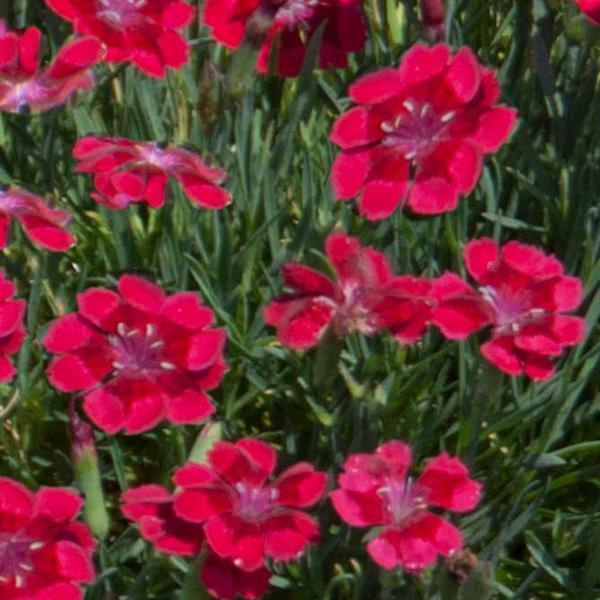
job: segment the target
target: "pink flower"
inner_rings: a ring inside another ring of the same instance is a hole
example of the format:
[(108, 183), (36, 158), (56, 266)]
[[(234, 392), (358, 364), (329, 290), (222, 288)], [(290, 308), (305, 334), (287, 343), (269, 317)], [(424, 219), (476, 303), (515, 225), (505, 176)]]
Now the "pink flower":
[(16, 375), (16, 371), (11, 360), (7, 357), (18, 352), (21, 347), (26, 334), (23, 322), (26, 309), (26, 302), (23, 300), (12, 299), (15, 292), (15, 287), (13, 283), (6, 279), (4, 273), (0, 271), (0, 383), (7, 382)]
[(81, 508), (83, 501), (77, 494), (65, 488), (42, 488), (34, 494), (20, 483), (8, 478), (0, 477), (0, 597), (5, 600), (82, 600), (83, 594), (80, 584), (93, 582), (95, 578), (92, 556), (95, 545), (88, 527), (75, 519)]
[(174, 177), (182, 186), (189, 199), (194, 203), (209, 209), (221, 209), (232, 201), (228, 192), (219, 186), (224, 180), (227, 174), (224, 170), (207, 166), (197, 154), (182, 148), (165, 146), (151, 142), (138, 142), (120, 138), (108, 138), (87, 136), (77, 141), (73, 153), (80, 162), (75, 168), (76, 172), (95, 173), (94, 183), (97, 191), (91, 195), (95, 201), (114, 209), (123, 209), (133, 202), (146, 202), (153, 207), (160, 207), (165, 202), (165, 187), (169, 177)]
[(593, 23), (600, 26), (600, 0), (575, 0), (576, 3), (588, 19)]
[(195, 14), (194, 6), (179, 0), (46, 0), (46, 4), (61, 17), (71, 22), (75, 31), (80, 34), (88, 34), (99, 39), (107, 48), (105, 61), (112, 62), (130, 61), (147, 74), (157, 77), (164, 77), (166, 67), (181, 68), (189, 59), (189, 45), (179, 31), (191, 23)]
[(68, 212), (51, 208), (42, 197), (18, 188), (0, 189), (0, 248), (5, 248), (7, 244), (8, 230), (11, 218), (19, 221), (30, 239), (35, 243), (46, 249), (54, 251), (65, 251), (76, 244), (76, 238), (65, 229), (71, 218)]
[[(157, 485), (143, 485), (127, 490), (122, 496), (121, 510), (127, 518), (137, 523), (142, 537), (153, 544), (156, 549), (164, 553), (190, 557), (195, 556), (200, 550), (204, 542), (204, 530), (203, 525), (189, 521), (178, 516), (173, 509), (174, 497), (165, 487)], [(200, 578), (203, 584), (211, 594), (218, 598), (234, 600), (237, 594), (249, 600), (258, 598), (268, 590), (270, 574), (265, 566), (250, 572), (242, 570), (235, 566), (231, 560), (220, 558), (209, 550), (200, 570)]]
[(57, 355), (47, 369), (51, 384), (64, 393), (83, 390), (85, 413), (99, 427), (111, 435), (122, 429), (130, 435), (151, 429), (164, 418), (175, 424), (196, 423), (205, 419), (215, 411), (206, 391), (219, 385), (226, 367), (223, 354), (226, 337), (226, 330), (212, 328), (213, 312), (201, 303), (197, 294), (190, 292), (179, 292), (167, 297), (160, 287), (137, 275), (122, 275), (118, 282), (118, 293), (102, 288), (91, 288), (77, 295), (78, 311), (58, 318), (50, 326), (43, 341), (44, 348)]
[(283, 345), (296, 349), (308, 348), (318, 344), (329, 326), (338, 338), (356, 330), (369, 336), (382, 329), (388, 329), (399, 342), (410, 343), (419, 340), (430, 318), (429, 297), (430, 284), (427, 280), (409, 276), (394, 276), (384, 255), (368, 247), (362, 247), (357, 239), (342, 232), (336, 232), (329, 235), (326, 241), (326, 253), (337, 275), (337, 282), (314, 270), (301, 264), (289, 263), (283, 266), (284, 284), (293, 291), (274, 300), (264, 310), (265, 323), (277, 327), (277, 337)]
[(96, 82), (90, 68), (101, 60), (103, 52), (101, 45), (96, 39), (88, 37), (77, 39), (62, 47), (53, 61), (46, 69), (39, 71), (39, 52), (41, 33), (36, 27), (30, 27), (21, 35), (13, 31), (8, 31), (4, 20), (0, 19), (0, 111), (17, 112), (27, 109), (34, 111), (44, 111), (63, 104), (76, 92), (91, 89)]
[(182, 490), (175, 494), (175, 511), (178, 516), (193, 523), (202, 524), (208, 545), (220, 558), (232, 561), (235, 566), (245, 571), (255, 571), (263, 567), (265, 555), (279, 561), (290, 561), (299, 557), (309, 543), (317, 540), (319, 532), (318, 524), (314, 519), (298, 509), (312, 506), (323, 496), (326, 484), (326, 474), (315, 470), (309, 463), (299, 463), (287, 469), (276, 480), (268, 481), (276, 466), (276, 453), (270, 445), (255, 439), (245, 438), (233, 443), (218, 441), (208, 455), (208, 466), (190, 462), (176, 472), (173, 481)]
[(445, 336), (451, 339), (464, 339), (472, 332), (486, 325), (492, 325), (492, 339), (481, 347), (483, 355), (501, 370), (512, 375), (526, 374), (533, 379), (539, 380), (549, 378), (554, 370), (550, 357), (561, 355), (563, 347), (575, 345), (582, 340), (585, 332), (585, 319), (561, 313), (576, 309), (582, 299), (582, 286), (579, 278), (565, 276), (562, 264), (553, 256), (548, 256), (536, 247), (515, 242), (510, 242), (501, 247), (488, 237), (468, 242), (464, 253), (467, 270), (480, 285), (478, 292), (456, 275), (447, 272), (434, 285), (434, 294), (438, 300), (438, 307), (434, 310), (432, 322), (437, 325)]
[(414, 481), (406, 475), (412, 459), (410, 446), (396, 440), (381, 444), (373, 454), (354, 454), (349, 456), (344, 465), (344, 473), (338, 478), (339, 488), (330, 494), (335, 510), (345, 522), (354, 527), (382, 526), (382, 531), (368, 543), (367, 550), (372, 559), (384, 569), (394, 569), (400, 566), (406, 571), (417, 573), (434, 563), (438, 555), (448, 556), (463, 547), (461, 532), (451, 523), (428, 510), (429, 505), (455, 512), (465, 512), (474, 509), (480, 500), (481, 484), (469, 478), (467, 469), (461, 461), (444, 453), (428, 461), (420, 477)]
[(264, 74), (269, 70), (273, 52), (277, 74), (286, 77), (297, 76), (303, 62), (308, 41), (323, 22), (327, 21), (321, 41), (319, 63), (320, 68), (346, 68), (348, 54), (362, 49), (366, 39), (366, 22), (361, 8), (362, 0), (233, 0), (226, 2), (222, 0), (207, 0), (204, 11), (204, 23), (211, 29), (214, 39), (230, 48), (238, 48), (246, 36), (260, 39), (261, 46), (256, 68)]
[(472, 191), (479, 177), (484, 155), (497, 151), (513, 129), (516, 119), (516, 110), (495, 104), (501, 92), (494, 72), (481, 66), (470, 48), (464, 47), (453, 56), (445, 43), (429, 48), (417, 43), (404, 56), (399, 68), (384, 68), (364, 76), (350, 87), (349, 95), (358, 105), (340, 116), (334, 124), (330, 139), (342, 149), (332, 168), (332, 183), (337, 200), (346, 200), (358, 196), (359, 213), (372, 221), (391, 216), (398, 205), (407, 204), (415, 214), (438, 214), (454, 210), (461, 196)]

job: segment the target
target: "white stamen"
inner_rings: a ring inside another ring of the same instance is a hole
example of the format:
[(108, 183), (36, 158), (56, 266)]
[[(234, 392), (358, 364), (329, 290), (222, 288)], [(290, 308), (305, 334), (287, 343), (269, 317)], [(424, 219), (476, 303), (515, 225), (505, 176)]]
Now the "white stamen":
[(33, 568), (31, 564), (25, 563), (19, 563), (19, 567), (23, 570), (30, 572), (33, 571)]
[(43, 548), (45, 545), (45, 543), (40, 541), (38, 541), (31, 543), (29, 546), (30, 550), (34, 551)]
[(124, 368), (124, 364), (120, 362), (116, 361), (113, 361), (112, 365), (114, 369), (122, 369)]
[(446, 123), (450, 121), (454, 118), (455, 114), (455, 111), (449, 111), (440, 117), (440, 121), (444, 123)]
[(408, 112), (413, 113), (415, 112), (415, 104), (410, 100), (408, 99), (403, 102), (403, 105)]
[(404, 158), (407, 160), (411, 160), (413, 159), (417, 156), (417, 152), (413, 150), (404, 154)]
[(146, 326), (146, 336), (148, 337), (152, 337), (156, 332), (156, 328), (154, 324), (148, 323)]
[(124, 323), (123, 322), (119, 322), (117, 326), (117, 331), (120, 336), (125, 336), (127, 333), (127, 329)]
[(395, 129), (394, 125), (387, 121), (381, 123), (380, 128), (386, 133), (392, 133)]
[(176, 368), (174, 364), (166, 361), (161, 361), (160, 363), (160, 367), (164, 370), (170, 371), (168, 370), (173, 370)]

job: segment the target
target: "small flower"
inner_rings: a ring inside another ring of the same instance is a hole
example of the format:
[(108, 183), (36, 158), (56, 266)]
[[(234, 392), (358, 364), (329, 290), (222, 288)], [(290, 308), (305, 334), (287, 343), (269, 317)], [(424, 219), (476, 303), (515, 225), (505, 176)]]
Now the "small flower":
[(163, 206), (165, 199), (165, 187), (169, 177), (174, 177), (182, 186), (189, 199), (194, 203), (209, 209), (221, 209), (232, 201), (228, 192), (219, 186), (224, 180), (227, 174), (224, 170), (206, 165), (198, 155), (186, 149), (149, 142), (139, 142), (121, 138), (109, 138), (88, 136), (78, 140), (72, 154), (81, 162), (75, 167), (75, 172), (95, 174), (94, 182), (96, 190), (91, 197), (97, 202), (114, 209), (124, 209), (131, 203), (147, 202), (153, 208)]
[(214, 407), (205, 392), (219, 385), (226, 367), (223, 356), (226, 334), (224, 329), (212, 328), (213, 312), (201, 303), (197, 294), (190, 292), (179, 292), (167, 297), (160, 287), (137, 275), (122, 275), (118, 282), (118, 292), (102, 288), (91, 288), (77, 295), (78, 311), (58, 318), (50, 326), (43, 341), (45, 348), (58, 356), (53, 359), (47, 371), (50, 383), (63, 392), (84, 391), (84, 412), (99, 427), (112, 435), (123, 428), (128, 435), (147, 431), (164, 419), (177, 424), (196, 423), (205, 419), (214, 412)]
[(600, 25), (600, 0), (574, 0), (580, 9), (590, 21), (596, 25)]
[(260, 48), (257, 67), (261, 73), (267, 73), (273, 60), (277, 73), (285, 78), (297, 76), (303, 62), (308, 41), (323, 22), (327, 21), (321, 41), (319, 63), (320, 68), (346, 68), (348, 54), (362, 49), (366, 39), (366, 22), (361, 6), (363, 0), (270, 0), (258, 1), (235, 0), (225, 3), (221, 0), (207, 0), (204, 12), (204, 22), (211, 30), (214, 39), (230, 48), (238, 48), (246, 37), (259, 40)]
[(6, 247), (9, 227), (11, 218), (17, 220), (24, 229), (30, 239), (35, 243), (46, 249), (53, 251), (64, 251), (75, 245), (76, 238), (65, 229), (72, 218), (68, 212), (51, 208), (42, 197), (18, 188), (0, 188), (0, 248)]
[(245, 438), (233, 443), (217, 442), (208, 455), (208, 466), (190, 462), (177, 471), (172, 481), (182, 490), (175, 494), (174, 508), (178, 516), (193, 523), (202, 524), (208, 545), (220, 558), (232, 561), (234, 566), (248, 572), (263, 568), (265, 555), (279, 561), (291, 561), (299, 557), (309, 543), (317, 540), (319, 532), (318, 524), (313, 518), (298, 509), (312, 506), (323, 496), (326, 484), (326, 474), (315, 470), (310, 463), (299, 463), (289, 468), (273, 481), (268, 480), (275, 470), (277, 457), (272, 446), (255, 439)]
[(582, 285), (580, 279), (564, 275), (564, 269), (559, 260), (544, 253), (536, 247), (512, 241), (501, 247), (488, 237), (468, 242), (464, 252), (466, 266), (469, 273), (480, 285), (478, 292), (454, 274), (446, 273), (434, 284), (433, 293), (439, 303), (433, 314), (432, 322), (450, 339), (464, 339), (474, 331), (487, 325), (492, 326), (492, 339), (481, 347), (484, 357), (509, 375), (525, 374), (533, 379), (540, 380), (550, 377), (554, 371), (550, 358), (561, 355), (563, 348), (579, 343), (585, 334), (585, 320), (579, 317), (561, 314), (576, 309), (582, 300)]
[(426, 280), (410, 276), (393, 276), (390, 265), (384, 255), (368, 247), (362, 247), (357, 239), (342, 232), (337, 232), (329, 235), (326, 241), (326, 253), (337, 274), (337, 282), (314, 270), (301, 264), (289, 263), (283, 266), (284, 283), (294, 291), (275, 299), (264, 309), (264, 319), (267, 324), (277, 327), (277, 337), (283, 345), (296, 349), (308, 348), (318, 344), (329, 326), (338, 338), (355, 331), (368, 335), (387, 328), (401, 343), (412, 343), (420, 338), (430, 317), (429, 296), (430, 283)]
[(101, 45), (95, 38), (87, 37), (76, 39), (61, 48), (51, 64), (40, 72), (39, 63), (41, 32), (35, 27), (30, 27), (21, 35), (13, 31), (8, 31), (4, 20), (0, 19), (0, 111), (12, 112), (33, 111), (44, 111), (63, 104), (76, 92), (91, 89), (94, 85), (95, 81), (91, 68), (101, 60), (103, 52)]
[(26, 334), (23, 322), (26, 309), (26, 301), (13, 298), (15, 291), (15, 287), (13, 283), (6, 279), (4, 273), (0, 271), (0, 383), (7, 382), (17, 374), (12, 361), (7, 357), (18, 352), (21, 347)]
[(479, 177), (484, 155), (498, 150), (513, 129), (516, 119), (516, 110), (495, 104), (501, 92), (494, 72), (480, 65), (472, 51), (466, 46), (453, 55), (446, 44), (438, 44), (430, 48), (417, 43), (404, 56), (399, 68), (384, 68), (364, 76), (350, 87), (349, 95), (358, 105), (340, 116), (334, 124), (330, 139), (342, 149), (332, 168), (332, 183), (337, 200), (348, 200), (358, 195), (359, 213), (370, 220), (384, 219), (405, 203), (415, 214), (438, 214), (456, 209), (460, 196), (472, 191)]
[(189, 56), (189, 44), (178, 31), (191, 24), (195, 14), (195, 8), (186, 2), (175, 0), (46, 0), (46, 4), (62, 18), (72, 23), (75, 32), (96, 37), (107, 47), (105, 61), (116, 62), (130, 61), (147, 74), (161, 78), (165, 76), (165, 67), (180, 68), (187, 63)]
[(474, 509), (480, 500), (481, 484), (469, 478), (467, 469), (459, 459), (451, 457), (444, 453), (428, 461), (420, 477), (414, 480), (406, 475), (412, 460), (410, 447), (402, 442), (394, 440), (380, 445), (373, 454), (354, 454), (349, 456), (344, 465), (344, 471), (338, 479), (339, 488), (330, 494), (335, 510), (344, 521), (354, 527), (382, 526), (382, 531), (368, 543), (367, 550), (372, 559), (384, 569), (394, 569), (400, 566), (408, 572), (417, 573), (434, 563), (438, 555), (448, 556), (462, 548), (463, 543), (460, 531), (448, 521), (429, 511), (427, 507), (434, 506), (453, 512), (465, 512)]
[(4, 600), (46, 600), (50, 599), (79, 600), (84, 596), (79, 585), (94, 582), (95, 574), (92, 559), (95, 543), (87, 526), (75, 519), (84, 501), (75, 493), (65, 488), (42, 488), (34, 494), (19, 482), (1, 476), (0, 481), (0, 597)]

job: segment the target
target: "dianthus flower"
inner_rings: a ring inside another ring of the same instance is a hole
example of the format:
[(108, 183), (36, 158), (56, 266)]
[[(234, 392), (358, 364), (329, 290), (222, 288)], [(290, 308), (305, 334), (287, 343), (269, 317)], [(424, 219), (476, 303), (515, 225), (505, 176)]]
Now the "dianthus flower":
[(220, 0), (207, 0), (204, 11), (204, 23), (211, 29), (214, 39), (230, 48), (238, 48), (245, 36), (258, 37), (261, 43), (257, 64), (258, 70), (263, 73), (267, 72), (272, 61), (278, 74), (284, 77), (293, 77), (297, 75), (303, 62), (308, 42), (313, 34), (323, 22), (327, 21), (321, 41), (319, 63), (320, 68), (346, 68), (348, 54), (362, 49), (366, 39), (366, 22), (361, 6), (363, 0), (234, 0), (227, 2)]
[(264, 310), (265, 323), (277, 327), (277, 337), (283, 345), (296, 349), (308, 348), (318, 344), (328, 327), (332, 328), (334, 335), (341, 337), (356, 330), (368, 336), (383, 329), (389, 330), (399, 342), (406, 343), (417, 341), (422, 335), (430, 316), (429, 299), (430, 284), (427, 280), (410, 276), (394, 276), (386, 256), (368, 247), (362, 247), (357, 239), (342, 232), (329, 234), (325, 245), (326, 253), (337, 275), (335, 282), (319, 272), (300, 264), (288, 263), (283, 266), (284, 284), (293, 291), (274, 300)]
[(94, 181), (96, 193), (92, 193), (92, 198), (97, 202), (114, 209), (122, 209), (128, 207), (129, 203), (146, 202), (153, 207), (160, 207), (165, 202), (165, 187), (169, 177), (174, 177), (182, 186), (185, 193), (192, 202), (209, 209), (220, 209), (230, 203), (231, 198), (228, 192), (219, 186), (224, 180), (227, 174), (224, 170), (206, 165), (198, 155), (186, 149), (173, 146), (166, 146), (152, 142), (139, 142), (117, 137), (111, 138), (87, 136), (78, 140), (73, 151), (74, 157), (80, 161), (74, 171), (95, 174)]
[(14, 377), (16, 373), (13, 362), (7, 357), (18, 352), (21, 347), (26, 334), (23, 323), (26, 307), (26, 301), (19, 299), (13, 299), (15, 291), (15, 287), (13, 283), (6, 279), (4, 273), (0, 271), (0, 384), (8, 381)]
[(444, 453), (428, 461), (421, 475), (415, 480), (406, 476), (411, 463), (411, 449), (407, 444), (394, 440), (380, 445), (372, 455), (363, 453), (350, 455), (344, 465), (344, 473), (339, 476), (339, 488), (330, 494), (336, 512), (345, 522), (354, 527), (382, 526), (382, 531), (368, 543), (367, 550), (372, 559), (384, 569), (394, 569), (400, 566), (408, 572), (417, 573), (434, 563), (438, 555), (448, 556), (463, 547), (461, 532), (448, 521), (429, 511), (428, 507), (433, 506), (455, 512), (465, 512), (474, 509), (480, 500), (481, 484), (469, 478), (468, 470), (458, 458), (453, 458)]
[[(204, 542), (203, 525), (191, 522), (178, 516), (173, 509), (174, 496), (164, 487), (157, 485), (143, 485), (128, 490), (123, 494), (121, 508), (124, 515), (129, 519), (137, 523), (142, 537), (153, 544), (156, 549), (164, 553), (190, 557), (194, 556), (202, 549)], [(236, 567), (231, 560), (221, 558), (208, 550), (199, 572), (200, 581), (212, 596), (227, 600), (236, 598), (238, 594), (249, 600), (258, 598), (268, 590), (270, 572), (264, 567), (248, 572)]]
[(575, 1), (581, 10), (590, 21), (596, 25), (600, 25), (600, 0), (575, 0)]
[(4, 600), (82, 600), (83, 594), (80, 585), (93, 582), (95, 578), (92, 556), (95, 546), (88, 526), (75, 520), (83, 504), (82, 499), (74, 492), (65, 488), (42, 488), (34, 494), (19, 482), (1, 476), (0, 481), (0, 597)]
[(74, 40), (61, 48), (51, 64), (45, 69), (40, 71), (39, 61), (41, 33), (36, 27), (30, 27), (21, 35), (13, 31), (8, 31), (4, 20), (0, 18), (0, 111), (19, 112), (28, 109), (32, 111), (44, 111), (63, 104), (76, 92), (90, 89), (96, 81), (90, 68), (101, 60), (103, 52), (101, 45), (95, 38), (87, 37)]
[(189, 45), (179, 31), (191, 23), (195, 14), (194, 6), (179, 0), (46, 0), (46, 4), (62, 18), (72, 23), (75, 32), (95, 36), (105, 45), (107, 50), (105, 60), (109, 62), (130, 61), (147, 74), (161, 78), (165, 76), (165, 67), (180, 68), (189, 60)]
[(560, 355), (564, 347), (574, 345), (582, 340), (585, 330), (585, 319), (561, 313), (576, 309), (582, 300), (582, 285), (578, 278), (564, 275), (564, 269), (559, 260), (544, 253), (534, 246), (513, 242), (500, 246), (488, 237), (468, 242), (464, 252), (466, 267), (469, 273), (480, 285), (478, 292), (456, 275), (447, 272), (433, 284), (433, 293), (439, 304), (434, 310), (432, 321), (449, 339), (463, 339), (476, 330), (487, 325), (492, 326), (492, 339), (481, 346), (481, 350), (486, 359), (508, 374), (517, 375), (524, 373), (533, 379), (539, 380), (549, 378), (554, 370), (550, 358)]
[(185, 520), (202, 525), (210, 549), (221, 558), (233, 561), (234, 566), (248, 572), (263, 568), (266, 555), (277, 561), (290, 561), (299, 557), (309, 543), (318, 540), (319, 529), (317, 522), (311, 517), (298, 509), (312, 506), (323, 496), (326, 484), (326, 474), (315, 470), (311, 464), (304, 462), (290, 467), (274, 480), (269, 480), (276, 467), (276, 451), (269, 445), (256, 439), (246, 438), (233, 443), (218, 441), (208, 455), (208, 465), (190, 462), (176, 471), (173, 481), (181, 490), (175, 494), (174, 508), (177, 515)]
[(330, 139), (342, 149), (334, 163), (331, 174), (334, 191), (338, 200), (346, 200), (358, 196), (359, 213), (371, 221), (386, 218), (399, 206), (407, 205), (415, 214), (438, 214), (454, 210), (461, 196), (472, 191), (480, 175), (483, 156), (496, 151), (508, 137), (515, 124), (516, 110), (495, 104), (501, 92), (494, 71), (481, 66), (472, 51), (465, 46), (453, 56), (446, 44), (438, 44), (430, 48), (417, 43), (404, 56), (398, 68), (385, 68), (363, 76), (349, 88), (349, 96), (358, 105), (340, 116), (334, 124)]
[(0, 248), (6, 247), (10, 220), (15, 219), (21, 224), (29, 238), (35, 243), (46, 249), (54, 251), (64, 251), (72, 247), (76, 242), (76, 238), (65, 229), (72, 218), (68, 212), (51, 208), (42, 197), (18, 188), (0, 188)]
[(226, 339), (226, 330), (211, 327), (214, 316), (212, 311), (202, 304), (197, 294), (190, 292), (178, 292), (168, 297), (159, 286), (137, 275), (122, 275), (118, 282), (118, 292), (102, 288), (91, 288), (77, 295), (78, 311), (58, 318), (50, 326), (43, 341), (44, 348), (57, 355), (48, 368), (49, 381), (60, 391), (67, 392), (82, 390), (84, 397), (83, 407), (87, 415), (99, 427), (112, 435), (123, 428), (129, 435), (149, 430), (164, 418), (174, 424), (195, 423), (205, 419), (215, 410), (206, 392), (220, 384), (225, 367), (223, 350)]

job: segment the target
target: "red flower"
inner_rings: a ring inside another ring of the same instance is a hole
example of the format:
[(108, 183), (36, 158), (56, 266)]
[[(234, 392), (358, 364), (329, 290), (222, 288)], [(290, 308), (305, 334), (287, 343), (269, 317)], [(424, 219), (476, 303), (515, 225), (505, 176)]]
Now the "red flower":
[(454, 512), (470, 511), (478, 504), (481, 492), (481, 484), (469, 478), (467, 469), (458, 458), (453, 458), (444, 453), (428, 461), (421, 476), (415, 481), (406, 477), (411, 461), (411, 451), (409, 446), (399, 441), (390, 441), (378, 447), (374, 454), (353, 454), (348, 457), (338, 481), (340, 488), (330, 494), (335, 509), (345, 522), (355, 527), (383, 526), (382, 531), (368, 543), (367, 550), (373, 560), (383, 568), (392, 569), (400, 566), (407, 571), (417, 573), (432, 564), (438, 555), (448, 556), (462, 547), (462, 537), (460, 531), (446, 520), (427, 510), (428, 506), (435, 506)]
[(46, 4), (61, 17), (71, 22), (75, 31), (80, 34), (87, 34), (97, 37), (107, 48), (105, 61), (112, 62), (131, 61), (144, 72), (155, 77), (165, 77), (165, 67), (180, 68), (188, 61), (189, 45), (178, 31), (189, 25), (193, 20), (195, 13), (194, 7), (187, 3), (179, 0), (46, 0)]
[(219, 557), (233, 561), (234, 565), (245, 571), (254, 571), (263, 567), (265, 555), (280, 561), (290, 561), (299, 557), (309, 543), (317, 540), (319, 531), (317, 522), (305, 513), (295, 509), (312, 506), (323, 496), (326, 483), (326, 474), (315, 470), (309, 463), (299, 463), (288, 469), (273, 481), (266, 481), (276, 468), (276, 453), (270, 445), (247, 437), (234, 443), (222, 442), (216, 443), (208, 456), (209, 466), (190, 462), (175, 473), (174, 483), (182, 490), (175, 494), (175, 511), (180, 517), (193, 523), (202, 523), (208, 545)]
[(226, 330), (211, 328), (214, 313), (201, 303), (196, 293), (179, 292), (167, 297), (160, 287), (139, 276), (123, 274), (118, 281), (118, 293), (102, 288), (91, 288), (77, 295), (79, 312), (70, 313), (55, 320), (50, 326), (42, 343), (51, 352), (59, 355), (49, 364), (48, 373), (51, 384), (63, 392), (84, 391), (84, 409), (88, 416), (98, 427), (111, 434), (123, 429), (130, 434), (146, 431), (165, 418), (175, 424), (196, 423), (207, 418), (215, 410), (205, 392), (219, 385), (225, 368), (223, 350), (226, 339)]
[(15, 288), (12, 282), (6, 279), (4, 273), (0, 271), (0, 384), (8, 381), (15, 376), (16, 371), (11, 361), (8, 357), (18, 352), (21, 347), (26, 334), (23, 322), (27, 303), (23, 300), (13, 299)]
[(30, 27), (21, 35), (13, 31), (8, 31), (4, 20), (0, 19), (0, 111), (17, 112), (27, 109), (34, 111), (44, 111), (65, 103), (71, 95), (78, 91), (90, 89), (96, 83), (90, 68), (101, 60), (103, 51), (100, 44), (96, 39), (88, 37), (77, 39), (63, 46), (51, 64), (45, 70), (39, 71), (39, 51), (41, 32), (35, 27)]
[(359, 331), (368, 336), (384, 328), (389, 330), (399, 342), (410, 343), (420, 338), (430, 317), (429, 300), (430, 283), (426, 280), (410, 276), (395, 277), (385, 256), (369, 247), (362, 247), (357, 239), (342, 232), (337, 232), (329, 235), (326, 241), (326, 253), (337, 274), (337, 282), (314, 270), (301, 264), (289, 263), (283, 267), (285, 285), (292, 289), (293, 293), (282, 296), (271, 302), (264, 310), (264, 318), (267, 324), (277, 327), (277, 337), (283, 345), (296, 349), (307, 348), (317, 344), (330, 325), (336, 336), (341, 337), (352, 331)]
[(214, 39), (228, 47), (235, 48), (240, 46), (246, 34), (255, 37), (257, 33), (262, 43), (256, 67), (260, 72), (266, 73), (272, 60), (271, 53), (276, 53), (275, 62), (277, 73), (285, 77), (297, 76), (303, 62), (308, 41), (322, 23), (327, 21), (321, 41), (319, 64), (321, 68), (346, 68), (348, 54), (362, 49), (366, 39), (366, 23), (361, 6), (362, 0), (233, 0), (226, 2), (222, 0), (207, 0), (204, 11), (204, 22), (212, 31)]
[(46, 249), (54, 251), (64, 251), (76, 244), (76, 238), (65, 229), (71, 218), (68, 212), (51, 208), (42, 197), (17, 188), (0, 189), (0, 248), (6, 247), (8, 230), (11, 218), (18, 220), (32, 241)]
[(359, 105), (340, 116), (334, 124), (330, 139), (342, 148), (332, 168), (332, 183), (337, 200), (346, 200), (358, 195), (359, 213), (371, 220), (382, 219), (392, 214), (398, 205), (407, 204), (414, 213), (437, 214), (454, 210), (460, 196), (472, 191), (479, 177), (484, 155), (496, 151), (507, 138), (515, 124), (516, 110), (496, 105), (500, 91), (494, 72), (481, 66), (470, 49), (466, 46), (452, 56), (448, 47), (441, 43), (430, 48), (418, 43), (408, 51), (397, 69), (385, 68), (366, 75), (353, 84), (349, 91), (351, 99)]
[(575, 1), (581, 10), (591, 22), (597, 25), (600, 25), (600, 0), (575, 0)]
[(484, 356), (501, 370), (512, 375), (525, 374), (534, 379), (547, 379), (555, 370), (549, 357), (561, 355), (563, 347), (575, 345), (582, 340), (585, 330), (585, 319), (561, 313), (576, 309), (582, 299), (582, 286), (579, 278), (566, 276), (559, 260), (530, 245), (510, 242), (501, 247), (488, 237), (468, 242), (464, 252), (467, 271), (480, 284), (479, 293), (453, 273), (445, 273), (434, 285), (434, 294), (438, 300), (438, 306), (434, 311), (432, 320), (447, 338), (464, 339), (472, 332), (488, 324), (492, 326), (492, 340), (480, 347)]
[(23, 485), (11, 479), (2, 477), (0, 481), (0, 596), (4, 600), (81, 600), (84, 596), (79, 584), (93, 582), (95, 578), (92, 556), (95, 545), (88, 527), (75, 519), (81, 508), (83, 502), (77, 494), (65, 488), (42, 488), (34, 494)]
[(167, 147), (151, 142), (138, 142), (120, 138), (107, 138), (88, 136), (77, 141), (73, 153), (80, 162), (75, 168), (75, 172), (95, 173), (94, 181), (97, 192), (92, 194), (92, 198), (99, 203), (115, 209), (122, 209), (127, 207), (129, 203), (146, 201), (151, 207), (159, 207), (165, 202), (165, 188), (169, 175), (178, 180), (190, 200), (195, 203), (206, 208), (217, 209), (222, 208), (231, 202), (230, 194), (219, 186), (227, 176), (223, 169), (208, 167), (198, 155), (185, 149), (176, 147)]

